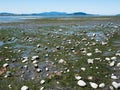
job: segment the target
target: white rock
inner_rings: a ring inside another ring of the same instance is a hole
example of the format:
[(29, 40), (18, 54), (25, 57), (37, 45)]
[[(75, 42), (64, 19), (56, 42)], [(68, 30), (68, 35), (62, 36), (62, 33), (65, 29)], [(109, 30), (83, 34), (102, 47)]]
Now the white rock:
[(80, 80), (82, 77), (81, 76), (77, 76), (76, 74), (75, 78), (76, 80)]
[(105, 83), (103, 83), (99, 84), (100, 89), (101, 88), (104, 88), (105, 87)]
[(83, 67), (82, 66), (81, 70), (84, 71), (87, 69)]
[(38, 63), (38, 62), (39, 61), (35, 60), (31, 63), (35, 64)]
[(116, 60), (118, 58), (116, 57), (111, 57), (111, 60)]
[(21, 90), (28, 90), (29, 89), (28, 86), (22, 86)]
[(79, 80), (77, 83), (78, 85), (82, 87), (86, 86), (86, 84), (83, 80)]
[(120, 53), (117, 53), (114, 55), (119, 56), (120, 56)]
[(93, 80), (93, 76), (88, 76), (88, 80)]
[(110, 58), (106, 57), (105, 60), (110, 61)]
[(46, 67), (45, 70), (48, 71), (49, 71), (49, 68)]
[(41, 80), (40, 83), (40, 84), (44, 84), (45, 82), (45, 80)]
[(7, 63), (3, 64), (3, 67), (8, 67), (9, 65), (10, 64)]
[(58, 63), (63, 64), (67, 63), (66, 62), (64, 59), (60, 59), (58, 62)]
[(93, 82), (91, 82), (89, 83), (91, 87), (95, 89), (99, 87), (98, 86), (96, 83)]
[(87, 53), (87, 56), (92, 56), (92, 53)]
[(120, 67), (120, 63), (117, 63), (117, 67)]
[(40, 90), (44, 90), (44, 87), (41, 87)]
[(114, 81), (112, 83), (113, 87), (117, 89), (120, 88), (120, 83), (118, 83)]
[(114, 90), (113, 86), (109, 86), (110, 90)]
[(95, 50), (95, 53), (102, 53), (102, 51), (100, 51), (97, 47)]
[(32, 56), (32, 60), (35, 60), (39, 58), (39, 56)]
[(28, 61), (28, 59), (25, 59), (21, 62), (24, 63)]
[(107, 42), (102, 42), (101, 44), (103, 45), (107, 45)]
[(111, 79), (118, 79), (117, 76), (113, 75), (112, 74)]
[(39, 68), (36, 70), (38, 73), (42, 71), (43, 70)]
[(109, 64), (111, 67), (115, 65), (115, 61), (113, 61)]
[(94, 59), (89, 59), (87, 60), (88, 64), (93, 64)]

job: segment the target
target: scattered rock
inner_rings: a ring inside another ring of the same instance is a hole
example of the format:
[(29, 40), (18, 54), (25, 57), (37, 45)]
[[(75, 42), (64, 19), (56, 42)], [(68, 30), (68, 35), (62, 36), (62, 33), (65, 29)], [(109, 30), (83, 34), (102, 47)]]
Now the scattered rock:
[(93, 64), (93, 60), (95, 59), (88, 59), (87, 63), (88, 61), (88, 64)]
[(113, 80), (112, 84), (115, 89), (116, 89), (120, 88), (120, 83), (118, 83), (114, 81)]
[(81, 70), (84, 71), (87, 69), (83, 67), (82, 66)]
[(45, 80), (41, 80), (40, 83), (40, 84), (44, 84), (45, 82)]
[(92, 53), (87, 53), (87, 56), (92, 56)]
[(63, 59), (61, 59), (57, 62), (60, 64), (66, 64), (66, 61)]
[(112, 68), (115, 64), (115, 61), (113, 61), (109, 64)]
[(99, 84), (100, 89), (101, 88), (104, 88), (105, 87), (105, 83), (103, 83)]
[(113, 75), (112, 74), (111, 79), (118, 79), (117, 76)]
[(75, 79), (78, 80), (79, 80), (83, 77), (76, 75), (75, 75)]
[(32, 56), (32, 60), (34, 60), (39, 59), (39, 56)]
[(86, 86), (86, 84), (83, 80), (79, 80), (77, 83), (78, 85), (82, 87)]
[(22, 85), (21, 90), (29, 90), (29, 87), (27, 86), (23, 86)]
[(9, 65), (10, 64), (7, 63), (3, 64), (3, 68), (4, 66), (5, 68), (9, 66)]
[(95, 89), (99, 87), (98, 86), (96, 83), (93, 82), (91, 82), (89, 83), (91, 87)]

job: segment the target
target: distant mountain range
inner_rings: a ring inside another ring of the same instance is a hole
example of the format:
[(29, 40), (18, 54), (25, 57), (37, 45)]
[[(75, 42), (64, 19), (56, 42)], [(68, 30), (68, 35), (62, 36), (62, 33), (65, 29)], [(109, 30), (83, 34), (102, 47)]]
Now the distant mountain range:
[(93, 16), (95, 14), (89, 14), (82, 12), (69, 13), (61, 12), (48, 12), (38, 13), (24, 14), (16, 14), (12, 13), (2, 12), (1, 14), (0, 12), (0, 16), (52, 16), (50, 15), (55, 16), (62, 16), (60, 15), (66, 16), (64, 15), (68, 16), (67, 15), (80, 16)]

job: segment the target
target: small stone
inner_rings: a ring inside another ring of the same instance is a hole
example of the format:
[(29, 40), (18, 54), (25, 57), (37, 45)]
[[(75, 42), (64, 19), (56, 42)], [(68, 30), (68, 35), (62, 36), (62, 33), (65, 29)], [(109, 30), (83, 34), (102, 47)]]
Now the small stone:
[(113, 61), (109, 64), (111, 67), (115, 65), (115, 61)]
[(38, 68), (36, 71), (39, 73), (42, 72), (42, 69)]
[(116, 57), (111, 57), (111, 60), (116, 60), (118, 58)]
[(87, 63), (88, 61), (88, 64), (93, 64), (93, 60), (95, 59), (88, 59)]
[(99, 87), (98, 86), (96, 83), (93, 82), (91, 82), (89, 83), (91, 87), (95, 89)]
[(93, 80), (93, 76), (88, 76), (88, 80)]
[(28, 61), (28, 59), (26, 59), (21, 62), (24, 63)]
[(105, 60), (110, 61), (110, 58), (106, 57)]
[(78, 85), (82, 87), (86, 86), (86, 84), (83, 80), (79, 80), (77, 83)]
[(60, 64), (66, 64), (66, 61), (63, 59), (61, 59), (57, 62)]
[(45, 88), (46, 87), (41, 87), (40, 90), (44, 90)]
[(45, 80), (41, 80), (40, 83), (40, 84), (44, 84), (45, 82)]
[(50, 70), (46, 67), (45, 70), (48, 71)]
[(105, 87), (105, 83), (103, 83), (99, 84), (100, 89), (101, 88), (104, 88)]
[(21, 90), (29, 90), (28, 86), (22, 86)]
[(117, 63), (117, 67), (120, 67), (120, 63)]
[(87, 53), (87, 56), (92, 56), (92, 53)]
[(76, 74), (75, 79), (78, 80), (82, 79), (82, 77), (77, 75)]
[(38, 43), (37, 48), (40, 48), (40, 44), (39, 45)]
[(114, 81), (113, 80), (112, 84), (115, 89), (116, 89), (120, 88), (120, 83), (118, 83)]
[(39, 59), (39, 56), (32, 56), (32, 60), (34, 60)]
[(112, 74), (111, 79), (118, 79), (117, 76), (113, 75)]
[(87, 69), (83, 67), (82, 66), (81, 70), (84, 71)]
[(5, 68), (9, 66), (9, 65), (10, 64), (7, 63), (3, 64), (3, 68), (4, 66)]
[(35, 60), (31, 63), (35, 64), (38, 63), (38, 62), (39, 61)]
[(120, 56), (120, 53), (117, 53), (114, 55), (119, 56)]
[(38, 64), (34, 64), (34, 67), (37, 68), (38, 68)]

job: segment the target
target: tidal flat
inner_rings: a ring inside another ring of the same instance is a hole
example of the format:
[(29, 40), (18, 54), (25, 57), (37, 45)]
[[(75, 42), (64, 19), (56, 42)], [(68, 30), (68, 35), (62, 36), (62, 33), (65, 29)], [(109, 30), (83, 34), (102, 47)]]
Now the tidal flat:
[(115, 90), (120, 88), (120, 17), (108, 16), (104, 17), (79, 17), (53, 18), (29, 19), (23, 21), (0, 23), (0, 90), (58, 90), (95, 90), (93, 89), (100, 90)]

